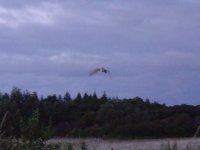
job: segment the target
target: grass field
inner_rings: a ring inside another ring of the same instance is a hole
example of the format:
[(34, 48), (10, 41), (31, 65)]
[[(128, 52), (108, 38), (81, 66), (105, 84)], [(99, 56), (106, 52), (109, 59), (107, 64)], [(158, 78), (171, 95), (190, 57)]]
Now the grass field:
[(86, 143), (87, 147), (88, 150), (112, 150), (110, 149), (117, 150), (200, 150), (200, 138), (186, 138), (160, 139), (153, 139), (147, 140), (149, 139), (143, 140), (107, 140), (91, 138), (83, 139), (62, 138), (59, 138), (55, 139), (51, 139), (47, 141), (47, 144), (61, 144), (64, 150), (65, 145), (69, 144), (69, 143), (73, 145), (73, 149), (76, 150), (80, 150), (81, 143)]

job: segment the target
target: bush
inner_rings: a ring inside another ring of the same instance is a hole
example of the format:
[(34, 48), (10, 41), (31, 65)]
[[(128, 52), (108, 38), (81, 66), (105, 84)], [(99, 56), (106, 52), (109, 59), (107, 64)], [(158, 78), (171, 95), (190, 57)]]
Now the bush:
[(87, 145), (85, 142), (82, 142), (81, 145), (81, 150), (88, 150)]

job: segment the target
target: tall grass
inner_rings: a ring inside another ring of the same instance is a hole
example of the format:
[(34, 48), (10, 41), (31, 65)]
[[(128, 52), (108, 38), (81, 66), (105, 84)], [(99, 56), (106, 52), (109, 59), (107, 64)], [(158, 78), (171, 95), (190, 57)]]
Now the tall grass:
[[(68, 145), (70, 142), (73, 146), (73, 150), (80, 150), (84, 149), (84, 146), (83, 145), (86, 144), (87, 146), (87, 150), (111, 150), (113, 147), (113, 150), (200, 150), (200, 139), (196, 138), (197, 139), (192, 138), (188, 139), (167, 139), (147, 140), (123, 140), (105, 139), (107, 140), (99, 139), (91, 139), (93, 138), (83, 139), (79, 138), (75, 139), (68, 138), (65, 138), (61, 139), (52, 139), (46, 142), (49, 144), (58, 143), (62, 145)], [(62, 146), (61, 150), (65, 150), (63, 146)], [(84, 144), (83, 143), (82, 141), (84, 141)]]
[(172, 144), (169, 143), (169, 142), (166, 144), (162, 144), (161, 146), (161, 150), (178, 150), (177, 143), (175, 142)]
[(170, 142), (158, 145), (160, 143), (157, 143), (158, 146), (156, 148), (156, 144), (154, 145), (150, 146), (148, 143), (146, 147), (145, 141), (144, 143), (132, 144), (131, 143), (129, 144), (121, 143), (121, 145), (113, 142), (107, 143), (99, 143), (95, 146), (97, 147), (91, 147), (90, 142), (90, 141), (78, 143), (71, 143), (66, 140), (66, 142), (64, 143), (59, 143), (61, 142), (55, 143), (49, 143), (45, 142), (40, 139), (30, 142), (31, 141), (23, 141), (19, 139), (11, 138), (1, 138), (0, 141), (0, 150), (112, 150), (148, 150), (146, 149), (151, 150), (200, 150), (200, 144), (195, 146), (191, 144), (188, 144), (184, 146), (178, 145), (177, 142)]
[(40, 138), (34, 139), (36, 140), (19, 139), (12, 137), (8, 137), (4, 136), (2, 129), (9, 113), (10, 112), (6, 112), (0, 124), (0, 150), (112, 150), (129, 150), (161, 150), (200, 150), (200, 139), (195, 139), (185, 140), (184, 142), (176, 141), (172, 142), (168, 141), (166, 144), (166, 140), (162, 145), (163, 140), (153, 141), (152, 140), (146, 141), (135, 141), (137, 140), (130, 141), (108, 140), (86, 139), (81, 139), (77, 142), (69, 139), (64, 139), (64, 141), (58, 141), (52, 142), (44, 141)]

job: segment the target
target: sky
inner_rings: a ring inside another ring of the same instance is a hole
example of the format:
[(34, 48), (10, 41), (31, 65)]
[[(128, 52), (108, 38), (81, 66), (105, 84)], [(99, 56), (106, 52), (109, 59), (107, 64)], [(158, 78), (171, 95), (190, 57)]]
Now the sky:
[[(200, 49), (200, 0), (104, 0), (30, 0), (0, 0), (0, 92), (10, 92), (14, 86), (23, 90), (36, 91), (39, 95), (64, 94), (67, 90), (72, 96), (76, 96), (78, 92), (91, 94), (95, 91), (99, 97), (105, 91), (109, 97), (132, 98), (138, 96), (144, 99), (148, 98), (153, 101), (170, 105), (179, 104), (190, 104), (195, 105), (200, 104)], [(91, 77), (89, 74), (94, 68), (102, 66), (110, 70), (111, 76), (99, 73)]]

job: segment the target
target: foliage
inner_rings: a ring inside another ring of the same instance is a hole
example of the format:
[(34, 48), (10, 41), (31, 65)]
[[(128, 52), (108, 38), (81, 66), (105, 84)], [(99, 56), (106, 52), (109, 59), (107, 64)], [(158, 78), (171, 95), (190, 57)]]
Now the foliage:
[(38, 98), (37, 93), (36, 92), (22, 91), (15, 87), (10, 94), (6, 93), (0, 93), (0, 120), (8, 110), (10, 113), (2, 129), (5, 137), (20, 137), (32, 141), (34, 141), (39, 138), (46, 139), (53, 136), (84, 137), (100, 137), (131, 138), (143, 138), (174, 137), (184, 137), (193, 136), (197, 128), (200, 124), (200, 106), (183, 105), (169, 106), (155, 102), (152, 102), (148, 99), (144, 100), (139, 97), (129, 99), (109, 98), (105, 92), (99, 99), (95, 92), (91, 95), (87, 93), (82, 94), (78, 93), (76, 97), (72, 99), (69, 92), (65, 92), (64, 96), (60, 95), (58, 96), (54, 94), (46, 97)]
[(27, 121), (25, 121), (21, 120), (21, 136), (25, 139), (32, 141), (37, 139), (37, 138), (41, 137), (40, 129), (39, 124), (39, 111), (40, 110), (36, 109)]
[(21, 140), (9, 137), (10, 138), (2, 138), (1, 136), (0, 145), (0, 150), (48, 150), (47, 147), (41, 139), (38, 139), (34, 141), (21, 141)]
[(85, 142), (82, 142), (81, 145), (81, 150), (88, 150), (87, 145)]

